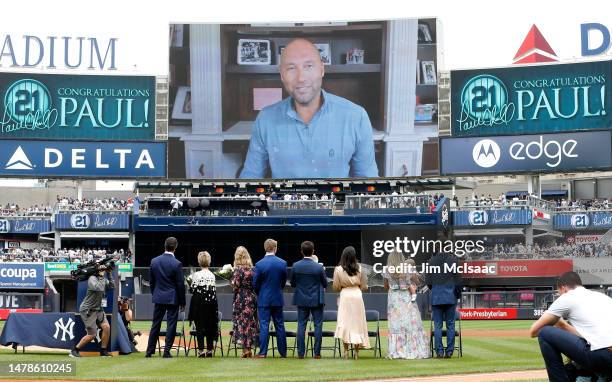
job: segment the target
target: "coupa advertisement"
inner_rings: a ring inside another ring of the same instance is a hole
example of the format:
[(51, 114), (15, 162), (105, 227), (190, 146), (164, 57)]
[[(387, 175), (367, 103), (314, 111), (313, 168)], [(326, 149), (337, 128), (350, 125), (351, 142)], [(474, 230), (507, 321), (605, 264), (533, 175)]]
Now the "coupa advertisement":
[(451, 127), (453, 136), (508, 135), (560, 132), (578, 130), (608, 129), (612, 124), (611, 90), (612, 61), (513, 67), (469, 70), (457, 70), (451, 72)]
[(51, 75), (16, 73), (1, 73), (0, 78), (0, 111), (2, 118), (0, 122), (0, 139), (73, 139), (96, 140), (153, 140), (155, 127), (155, 76), (133, 76)]
[(44, 263), (2, 263), (2, 267), (0, 267), (0, 289), (40, 289), (44, 288)]

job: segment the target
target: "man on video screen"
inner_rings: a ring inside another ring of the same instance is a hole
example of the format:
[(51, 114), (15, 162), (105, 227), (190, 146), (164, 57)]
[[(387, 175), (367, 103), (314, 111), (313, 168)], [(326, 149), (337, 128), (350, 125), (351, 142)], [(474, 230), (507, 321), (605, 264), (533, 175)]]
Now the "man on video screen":
[(255, 121), (247, 155), (240, 178), (263, 178), (270, 174), (274, 178), (323, 178), (378, 177), (378, 171), (375, 159), (371, 124), (365, 109), (341, 97), (328, 93), (321, 89), (324, 72), (324, 64), (315, 45), (306, 39), (299, 38), (291, 41), (283, 50), (279, 69), (283, 85), (290, 97), (267, 107), (261, 111)]

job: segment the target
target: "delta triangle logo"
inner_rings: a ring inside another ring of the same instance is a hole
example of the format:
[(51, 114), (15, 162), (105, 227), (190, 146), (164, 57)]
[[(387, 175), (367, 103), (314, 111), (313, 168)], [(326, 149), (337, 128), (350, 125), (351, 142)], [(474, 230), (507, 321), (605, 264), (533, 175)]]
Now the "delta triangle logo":
[(10, 170), (32, 170), (34, 166), (32, 164), (25, 153), (21, 146), (18, 147), (13, 154), (5, 166), (5, 169)]
[(534, 23), (514, 57), (513, 64), (539, 63), (544, 62), (551, 62), (560, 61), (556, 53), (551, 47), (535, 24)]

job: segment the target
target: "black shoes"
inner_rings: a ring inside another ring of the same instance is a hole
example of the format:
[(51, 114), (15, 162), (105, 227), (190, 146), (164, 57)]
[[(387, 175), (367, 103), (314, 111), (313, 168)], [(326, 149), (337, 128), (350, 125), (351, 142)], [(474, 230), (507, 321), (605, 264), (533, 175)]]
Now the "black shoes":
[(112, 357), (112, 353), (111, 355), (108, 351), (104, 350), (102, 351), (100, 351), (100, 356), (103, 357)]
[(173, 357), (172, 355), (168, 353), (164, 353), (162, 357), (163, 358), (173, 358)]
[(80, 353), (78, 352), (80, 351), (75, 348), (74, 348), (70, 351), (69, 355), (70, 357), (77, 358), (81, 357)]
[(152, 356), (152, 354), (150, 353), (146, 353), (145, 356), (145, 358), (151, 358)]

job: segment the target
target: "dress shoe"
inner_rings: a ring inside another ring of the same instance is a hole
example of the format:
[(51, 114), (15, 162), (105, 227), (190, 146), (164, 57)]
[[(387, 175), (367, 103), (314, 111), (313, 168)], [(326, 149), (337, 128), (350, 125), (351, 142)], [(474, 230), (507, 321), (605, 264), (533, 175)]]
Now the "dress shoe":
[(437, 359), (441, 359), (445, 357), (446, 356), (442, 353), (437, 353), (436, 356)]
[(315, 354), (314, 359), (321, 359), (321, 355), (316, 355)]
[(173, 358), (173, 357), (172, 355), (168, 353), (164, 353), (162, 357), (163, 358)]
[(255, 357), (255, 358), (262, 359), (267, 357), (267, 355), (261, 354), (257, 354)]
[(444, 358), (452, 358), (453, 354), (451, 351), (450, 353), (446, 353), (444, 356)]
[(299, 355), (298, 358), (299, 359), (304, 359), (304, 356), (303, 355)]
[(151, 358), (152, 357), (152, 353), (146, 353), (145, 356), (145, 358)]

